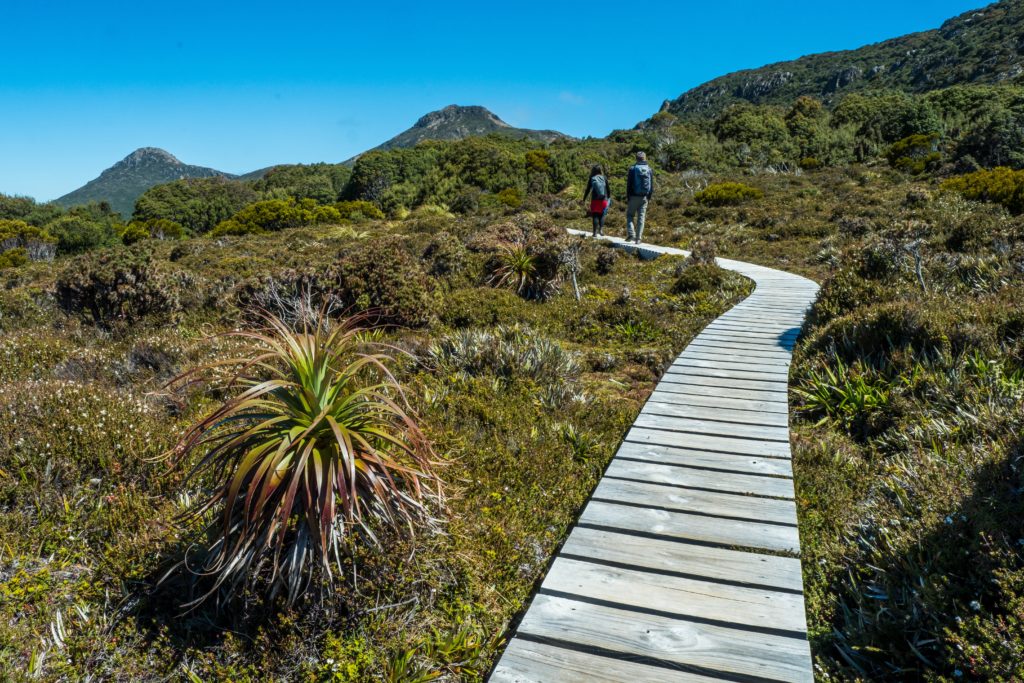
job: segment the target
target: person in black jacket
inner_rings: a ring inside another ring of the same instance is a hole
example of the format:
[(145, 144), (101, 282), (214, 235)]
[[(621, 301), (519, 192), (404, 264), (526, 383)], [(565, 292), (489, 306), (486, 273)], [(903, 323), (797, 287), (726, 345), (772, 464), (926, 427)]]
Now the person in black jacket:
[[(640, 244), (644, 229), (648, 203), (653, 194), (654, 187), (653, 172), (647, 162), (645, 153), (641, 151), (636, 153), (636, 162), (629, 170), (627, 177), (627, 240)], [(636, 217), (636, 221), (634, 225), (634, 217)]]
[(610, 202), (610, 194), (608, 180), (604, 173), (601, 165), (593, 165), (588, 184), (583, 197), (585, 203), (589, 194), (591, 198), (589, 213), (593, 222), (593, 236), (595, 237), (603, 235), (604, 221)]

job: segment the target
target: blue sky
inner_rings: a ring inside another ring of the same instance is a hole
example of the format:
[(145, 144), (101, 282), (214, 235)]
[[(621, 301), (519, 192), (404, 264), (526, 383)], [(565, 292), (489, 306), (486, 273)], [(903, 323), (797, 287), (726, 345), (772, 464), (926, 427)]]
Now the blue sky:
[(845, 49), (936, 26), (947, 18), (984, 4), (982, 0), (822, 2), (818, 0), (675, 2), (632, 0), (577, 2), (304, 2), (225, 2), (181, 0), (172, 3), (29, 0), (2, 0), (0, 7), (0, 192), (49, 200), (78, 187), (139, 146), (163, 147), (185, 162), (240, 173), (278, 163), (343, 160), (404, 130), (424, 113), (452, 103), (485, 105), (513, 125), (597, 136), (632, 125), (657, 111), (662, 101), (723, 73), (821, 51)]

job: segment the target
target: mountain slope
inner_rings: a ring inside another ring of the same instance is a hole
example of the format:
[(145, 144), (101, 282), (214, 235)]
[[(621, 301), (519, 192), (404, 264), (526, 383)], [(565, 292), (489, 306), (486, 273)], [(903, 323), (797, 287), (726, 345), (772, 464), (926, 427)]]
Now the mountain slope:
[(548, 130), (536, 130), (516, 128), (508, 124), (483, 106), (468, 106), (450, 105), (442, 109), (429, 113), (420, 118), (412, 127), (371, 150), (386, 150), (412, 147), (425, 140), (455, 140), (494, 133), (514, 138), (526, 138), (548, 142), (556, 139), (569, 137), (559, 132)]
[(210, 168), (185, 164), (163, 149), (146, 147), (138, 149), (103, 172), (85, 185), (55, 200), (56, 205), (67, 206), (102, 201), (108, 201), (113, 209), (126, 217), (131, 215), (136, 199), (148, 189), (156, 185), (184, 178), (196, 178), (217, 176), (234, 177), (229, 174)]
[(1024, 74), (1024, 0), (1004, 0), (948, 20), (938, 29), (912, 34), (853, 50), (812, 55), (795, 60), (737, 72), (707, 82), (662, 105), (662, 109), (680, 117), (713, 116), (735, 103), (744, 101), (759, 104), (780, 104), (792, 102), (798, 96), (811, 95), (830, 103), (847, 93), (860, 90), (889, 88), (912, 92), (922, 92), (967, 83), (1019, 82)]

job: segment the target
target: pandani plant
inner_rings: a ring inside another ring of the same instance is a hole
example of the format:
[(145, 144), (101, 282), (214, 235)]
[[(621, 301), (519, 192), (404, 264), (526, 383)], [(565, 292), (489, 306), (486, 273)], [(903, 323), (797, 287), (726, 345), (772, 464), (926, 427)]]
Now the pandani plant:
[(185, 606), (192, 607), (215, 595), (228, 602), (258, 585), (272, 600), (283, 592), (290, 607), (318, 575), (329, 580), (339, 570), (348, 540), (380, 549), (380, 525), (405, 533), (433, 520), (428, 510), (431, 501), (440, 503), (441, 489), (431, 449), (409, 408), (401, 386), (388, 367), (395, 360), (380, 343), (370, 343), (358, 317), (334, 322), (327, 316), (309, 316), (294, 328), (272, 314), (264, 314), (265, 329), (229, 333), (252, 344), (249, 355), (200, 367), (174, 379), (172, 384), (203, 382), (208, 375), (229, 370), (230, 379), (218, 387), (227, 398), (187, 430), (166, 457), (180, 469), (191, 463), (184, 486), (205, 485), (205, 494), (182, 514), (182, 523), (205, 529), (207, 540), (197, 558), (186, 557), (163, 578), (179, 570), (210, 579), (209, 589)]
[(499, 253), (496, 266), (490, 278), (490, 283), (497, 288), (508, 287), (514, 289), (517, 294), (522, 294), (532, 284), (537, 272), (536, 260), (524, 244), (516, 244), (509, 246), (504, 246)]

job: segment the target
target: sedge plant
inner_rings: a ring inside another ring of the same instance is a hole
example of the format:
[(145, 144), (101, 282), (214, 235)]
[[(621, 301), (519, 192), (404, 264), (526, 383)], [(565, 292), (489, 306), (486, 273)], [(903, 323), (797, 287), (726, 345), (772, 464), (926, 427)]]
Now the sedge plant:
[(300, 330), (267, 313), (265, 330), (231, 333), (252, 345), (251, 354), (196, 369), (174, 380), (180, 382), (203, 371), (234, 370), (231, 379), (220, 388), (226, 397), (214, 410), (187, 429), (168, 456), (177, 467), (194, 461), (185, 483), (198, 481), (209, 492), (184, 512), (183, 522), (205, 527), (208, 540), (197, 564), (187, 557), (177, 567), (209, 577), (213, 584), (190, 607), (214, 595), (229, 601), (259, 584), (272, 599), (283, 592), (290, 606), (305, 591), (316, 573), (329, 580), (340, 567), (347, 541), (362, 542), (379, 550), (380, 524), (404, 533), (429, 520), (428, 502), (441, 496), (431, 449), (409, 409), (401, 387), (389, 368), (394, 359), (378, 344), (369, 343), (356, 318), (336, 323), (326, 316), (302, 321)]

